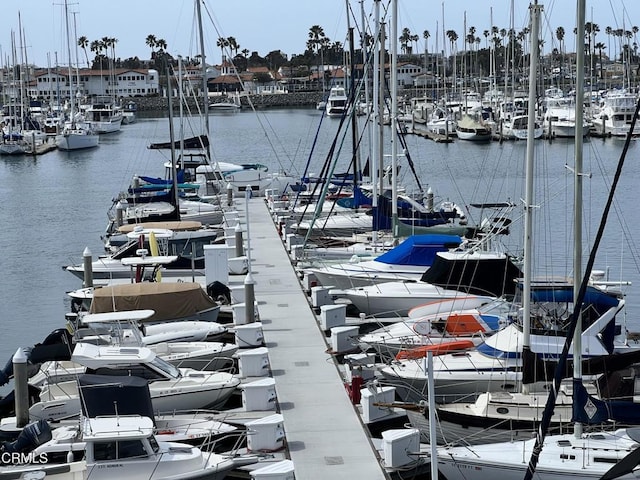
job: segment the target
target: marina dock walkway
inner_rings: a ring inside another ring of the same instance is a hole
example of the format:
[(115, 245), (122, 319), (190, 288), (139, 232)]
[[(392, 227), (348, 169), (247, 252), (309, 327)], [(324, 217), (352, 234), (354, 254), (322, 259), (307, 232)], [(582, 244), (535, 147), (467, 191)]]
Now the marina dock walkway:
[[(336, 364), (327, 351), (329, 346), (312, 310), (269, 211), (264, 198), (253, 198), (248, 201), (251, 273), (255, 283), (254, 290), (273, 377), (275, 381), (279, 409), (284, 419), (286, 443), (298, 479), (383, 479), (387, 477), (355, 406), (351, 403)], [(245, 200), (235, 200), (239, 203), (245, 204)]]

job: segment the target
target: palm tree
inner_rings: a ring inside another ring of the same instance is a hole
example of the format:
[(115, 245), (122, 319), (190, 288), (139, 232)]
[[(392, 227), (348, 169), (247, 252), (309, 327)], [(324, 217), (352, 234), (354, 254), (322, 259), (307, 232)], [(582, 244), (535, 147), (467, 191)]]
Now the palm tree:
[(89, 59), (88, 61), (87, 47), (89, 47), (89, 43), (90, 43), (87, 37), (86, 36), (82, 36), (78, 38), (77, 44), (83, 51), (84, 52), (87, 65), (87, 68), (90, 68)]
[(407, 53), (408, 45), (411, 40), (411, 34), (410, 29), (405, 27), (406, 28), (403, 28), (401, 36), (399, 38), (402, 53), (406, 55)]
[(90, 50), (95, 54), (94, 65), (96, 60), (100, 60), (101, 59), (101, 55), (104, 48), (103, 44), (99, 40), (95, 40), (91, 42), (90, 46)]
[(563, 45), (565, 34), (565, 29), (561, 26), (556, 28), (556, 37), (559, 42), (560, 52), (562, 54), (564, 50)]
[(157, 46), (157, 40), (155, 35), (151, 34), (149, 34), (146, 38), (145, 43), (150, 47), (152, 51), (151, 58), (153, 58), (155, 49)]
[(600, 67), (600, 79), (604, 78), (603, 77), (603, 71), (602, 54), (602, 50), (606, 49), (606, 45), (603, 44), (605, 43), (599, 42), (594, 45), (594, 49), (598, 49), (598, 55)]
[(564, 54), (563, 56), (564, 50), (564, 44), (565, 30), (562, 26), (558, 26), (555, 33), (557, 39), (559, 43), (560, 52), (560, 72), (562, 72), (564, 65)]
[(233, 56), (237, 55), (238, 50), (240, 46), (239, 45), (234, 37), (233, 38), (232, 36), (227, 38), (228, 45), (231, 51), (236, 53)]
[[(417, 43), (420, 37), (416, 34), (412, 35), (411, 34), (410, 40), (413, 44), (414, 42), (416, 47), (415, 49), (417, 52)], [(410, 55), (413, 51), (413, 50), (409, 52)]]
[(329, 40), (326, 36), (322, 27), (318, 25), (313, 25), (309, 30), (308, 36), (307, 47), (310, 51), (316, 53), (320, 52), (320, 59), (322, 67), (322, 88), (324, 93), (325, 88), (324, 67), (323, 52), (323, 48)]
[(451, 46), (451, 54), (453, 57), (453, 73), (454, 83), (456, 80), (457, 73), (456, 62), (456, 58), (457, 50), (455, 47), (458, 38), (458, 34), (453, 30), (446, 31), (446, 35), (450, 42)]
[(425, 41), (425, 75), (426, 73), (428, 62), (428, 40), (430, 37), (430, 33), (428, 30), (424, 30), (423, 33), (423, 37)]
[(217, 40), (216, 44), (221, 50), (221, 58), (224, 59), (224, 49), (229, 46), (229, 40), (225, 38), (221, 37)]

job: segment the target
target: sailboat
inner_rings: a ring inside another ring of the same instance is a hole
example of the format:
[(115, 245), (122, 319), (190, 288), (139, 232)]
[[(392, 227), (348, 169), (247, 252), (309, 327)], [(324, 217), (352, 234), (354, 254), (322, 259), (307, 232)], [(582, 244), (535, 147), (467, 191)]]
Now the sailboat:
[[(492, 336), (477, 348), (460, 355), (445, 355), (434, 358), (434, 372), (427, 372), (422, 362), (407, 360), (393, 363), (380, 369), (385, 380), (397, 386), (407, 401), (418, 401), (425, 390), (428, 374), (433, 373), (438, 401), (474, 400), (479, 392), (485, 391), (514, 393), (520, 390), (522, 382), (522, 364), (525, 351), (530, 350), (542, 358), (553, 359), (560, 354), (564, 340), (565, 325), (568, 320), (567, 313), (573, 302), (573, 283), (537, 282), (532, 285), (530, 240), (532, 227), (528, 217), (525, 227), (525, 252), (524, 279), (513, 292), (530, 301), (524, 302), (522, 311), (516, 314), (522, 318), (522, 325), (514, 322)], [(590, 282), (585, 300), (589, 313), (585, 315), (585, 326), (580, 338), (585, 355), (596, 356), (607, 355), (625, 347), (624, 337), (616, 338), (611, 334), (620, 328), (616, 324), (617, 316), (624, 306), (624, 300), (618, 295), (598, 287), (600, 279), (593, 277)], [(533, 142), (530, 140), (527, 167), (527, 205), (532, 205), (533, 177)], [(544, 389), (546, 382), (536, 382), (532, 389)], [(530, 328), (531, 318), (536, 318), (541, 322)], [(432, 275), (433, 265), (426, 275)], [(529, 129), (529, 133), (533, 137), (533, 129)]]
[(99, 142), (99, 136), (91, 127), (82, 114), (76, 110), (75, 103), (75, 94), (73, 86), (74, 84), (70, 43), (69, 17), (68, 10), (68, 1), (65, 0), (64, 4), (65, 18), (65, 27), (68, 58), (69, 64), (68, 69), (70, 106), (69, 114), (70, 118), (65, 123), (62, 130), (56, 137), (56, 144), (59, 150), (75, 150), (93, 148), (98, 146)]
[[(596, 479), (637, 478), (637, 468), (640, 461), (638, 445), (640, 437), (638, 428), (621, 428), (614, 430), (583, 433), (583, 424), (597, 423), (610, 418), (615, 419), (617, 412), (626, 415), (627, 421), (633, 417), (631, 404), (619, 402), (607, 409), (605, 403), (593, 398), (584, 392), (580, 342), (580, 335), (585, 296), (588, 288), (588, 280), (611, 206), (616, 185), (620, 177), (623, 155), (616, 173), (599, 229), (581, 284), (575, 293), (574, 309), (554, 378), (553, 385), (549, 391), (540, 427), (535, 437), (521, 442), (485, 444), (469, 447), (441, 448), (438, 453), (438, 468), (450, 480), (463, 479), (468, 480), (488, 478), (492, 475), (507, 479), (553, 479), (586, 478)], [(555, 405), (557, 395), (572, 343), (574, 356), (573, 389), (573, 419), (575, 423), (573, 433), (547, 436), (547, 431)], [(582, 139), (578, 129), (576, 136), (576, 178), (580, 177)], [(580, 83), (584, 73), (583, 68), (584, 45), (578, 45), (577, 68)], [(578, 0), (578, 32), (584, 25), (584, 0)], [(576, 249), (574, 261), (576, 272), (580, 271), (580, 250)], [(576, 192), (576, 203), (580, 202), (581, 188), (577, 181)], [(627, 135), (627, 147), (632, 135), (632, 129)], [(517, 452), (517, 455), (505, 455), (506, 451)], [(540, 7), (536, 4), (531, 7), (537, 12)], [(582, 92), (576, 102), (581, 105)], [(639, 101), (634, 114), (640, 111)], [(576, 213), (576, 220), (580, 218), (580, 213)], [(581, 121), (578, 117), (578, 127)]]

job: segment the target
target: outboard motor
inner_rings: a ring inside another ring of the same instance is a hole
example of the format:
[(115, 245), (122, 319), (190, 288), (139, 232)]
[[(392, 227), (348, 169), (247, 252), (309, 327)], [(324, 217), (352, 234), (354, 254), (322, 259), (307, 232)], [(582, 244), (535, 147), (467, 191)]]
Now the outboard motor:
[(215, 281), (209, 284), (208, 283), (206, 290), (208, 295), (213, 299), (227, 305), (231, 305), (231, 292), (229, 288), (221, 282)]
[(2, 452), (11, 453), (20, 453), (29, 452), (51, 439), (52, 435), (51, 429), (46, 420), (42, 419), (38, 421), (27, 425), (20, 433), (17, 439), (12, 442), (4, 442), (1, 448)]

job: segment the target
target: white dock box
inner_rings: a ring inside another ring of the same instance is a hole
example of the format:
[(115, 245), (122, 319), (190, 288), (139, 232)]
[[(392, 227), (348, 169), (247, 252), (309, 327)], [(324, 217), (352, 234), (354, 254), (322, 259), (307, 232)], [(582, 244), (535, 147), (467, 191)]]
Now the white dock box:
[(377, 387), (374, 392), (368, 388), (361, 389), (361, 401), (363, 420), (368, 423), (384, 418), (392, 414), (393, 412), (390, 407), (380, 406), (374, 405), (374, 403), (391, 404), (395, 398), (395, 387), (388, 386), (386, 387)]
[(247, 447), (249, 451), (274, 451), (278, 450), (284, 446), (285, 433), (284, 430), (284, 417), (280, 414), (274, 414), (262, 418), (247, 422), (246, 425), (248, 431), (247, 442)]
[(242, 385), (242, 401), (245, 411), (265, 411), (274, 410), (276, 402), (275, 380), (269, 377), (248, 383)]
[(294, 465), (292, 461), (287, 459), (266, 466), (249, 472), (253, 480), (293, 480), (295, 479), (294, 472)]
[(206, 283), (209, 284), (216, 280), (226, 285), (229, 283), (228, 278), (229, 271), (228, 262), (228, 247), (223, 244), (221, 245), (204, 245), (205, 269)]
[(302, 280), (304, 292), (310, 293), (312, 288), (318, 286), (318, 282), (317, 278), (315, 274), (310, 272), (305, 272)]
[(248, 257), (245, 255), (237, 257), (232, 257), (228, 258), (229, 274), (232, 275), (243, 275), (248, 272), (249, 262)]
[(398, 468), (415, 462), (419, 459), (416, 455), (420, 450), (420, 433), (418, 429), (412, 428), (408, 429), (395, 429), (382, 432), (383, 446), (383, 453), (385, 466), (391, 468)]
[(241, 377), (260, 377), (267, 376), (269, 373), (268, 349), (264, 347), (257, 348), (244, 351), (239, 351), (237, 354), (239, 361), (239, 371)]
[[(233, 321), (235, 325), (243, 325), (247, 324), (246, 313), (246, 302), (238, 303), (232, 305), (232, 313)], [(256, 301), (254, 301), (254, 321), (257, 321), (259, 319), (258, 314), (258, 306)], [(243, 296), (244, 294), (244, 288), (243, 290)]]
[(326, 331), (327, 331), (335, 327), (340, 327), (346, 325), (346, 304), (339, 304), (337, 305), (322, 305), (320, 308), (320, 318), (321, 328)]
[(241, 348), (249, 348), (260, 347), (264, 341), (263, 331), (261, 322), (248, 323), (250, 324), (239, 325), (235, 327), (235, 343)]
[(355, 349), (354, 340), (358, 335), (360, 329), (356, 326), (345, 326), (341, 327), (337, 327), (331, 328), (331, 342), (333, 353), (342, 353), (351, 351)]
[(311, 287), (311, 294), (312, 306), (315, 308), (319, 308), (324, 305), (328, 305), (333, 304), (333, 298), (329, 293), (330, 287), (319, 286)]

